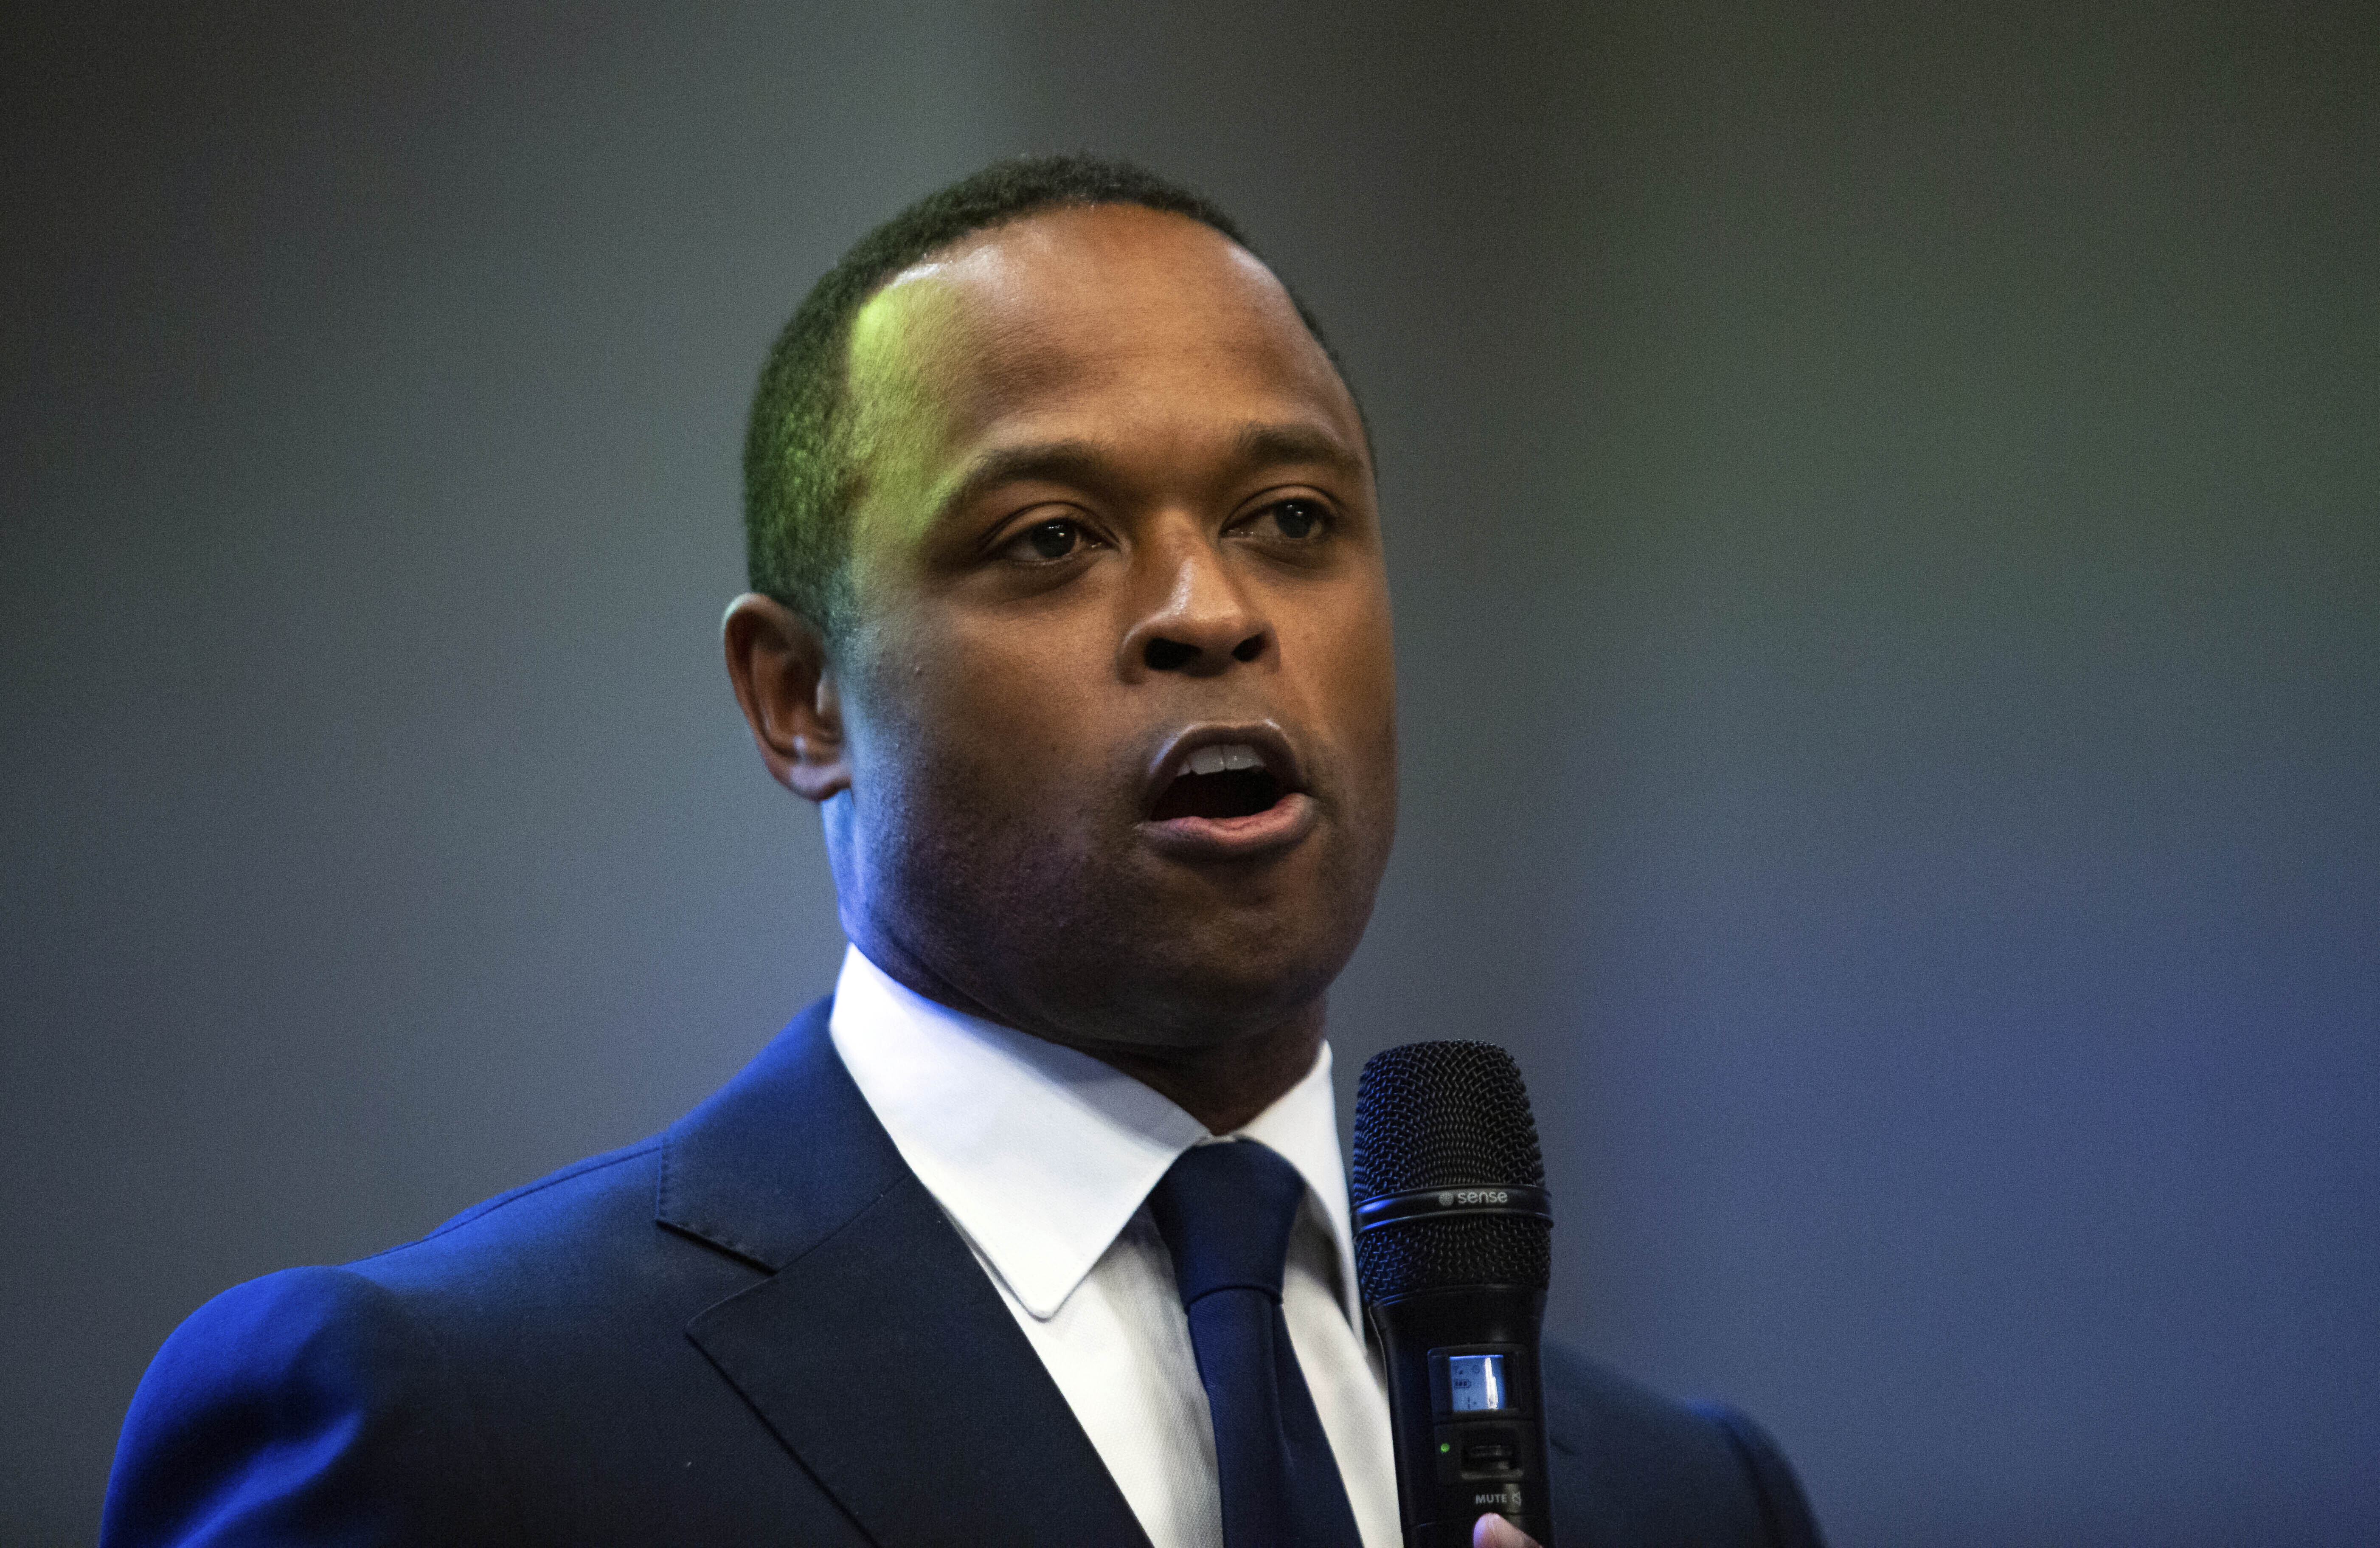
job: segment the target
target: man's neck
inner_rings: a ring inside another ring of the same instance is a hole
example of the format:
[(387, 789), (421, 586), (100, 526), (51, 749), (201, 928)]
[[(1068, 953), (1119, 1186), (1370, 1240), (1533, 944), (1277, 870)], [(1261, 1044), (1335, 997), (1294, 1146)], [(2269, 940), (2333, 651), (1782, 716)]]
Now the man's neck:
[(1247, 1125), (1304, 1079), (1317, 1061), (1324, 1035), (1326, 997), (1318, 995), (1269, 1028), (1199, 1047), (1163, 1046), (1067, 1036), (1004, 1014), (969, 995), (892, 941), (871, 940), (860, 947), (880, 970), (921, 996), (949, 1007), (1088, 1054), (1149, 1087), (1196, 1118), (1211, 1134), (1229, 1134)]
[(1195, 1117), (1213, 1134), (1228, 1134), (1245, 1127), (1302, 1080), (1314, 1067), (1323, 1038), (1324, 1023), (1318, 1004), (1310, 1015), (1302, 1015), (1276, 1029), (1216, 1047), (1193, 1050), (1085, 1047), (1083, 1051), (1160, 1092)]

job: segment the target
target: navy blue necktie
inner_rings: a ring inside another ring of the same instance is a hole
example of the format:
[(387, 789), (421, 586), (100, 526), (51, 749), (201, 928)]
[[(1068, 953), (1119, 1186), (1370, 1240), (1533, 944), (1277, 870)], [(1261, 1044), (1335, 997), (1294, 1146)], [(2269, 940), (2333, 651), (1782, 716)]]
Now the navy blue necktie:
[(1258, 1142), (1241, 1141), (1197, 1146), (1180, 1156), (1148, 1198), (1151, 1214), (1172, 1255), (1215, 1432), (1225, 1548), (1360, 1548), (1360, 1539), (1337, 1465), (1291, 1343), (1281, 1302), (1286, 1249), (1305, 1191), (1302, 1177), (1285, 1159)]

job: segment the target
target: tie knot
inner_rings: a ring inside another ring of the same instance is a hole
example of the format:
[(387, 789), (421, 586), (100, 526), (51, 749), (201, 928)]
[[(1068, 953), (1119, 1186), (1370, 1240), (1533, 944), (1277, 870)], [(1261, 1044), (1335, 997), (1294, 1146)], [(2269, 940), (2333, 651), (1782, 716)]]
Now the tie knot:
[(1196, 1146), (1182, 1154), (1149, 1195), (1151, 1215), (1172, 1257), (1179, 1293), (1185, 1308), (1215, 1291), (1234, 1288), (1257, 1290), (1278, 1301), (1281, 1295), (1286, 1249), (1305, 1190), (1303, 1178), (1287, 1160), (1259, 1142), (1244, 1140)]

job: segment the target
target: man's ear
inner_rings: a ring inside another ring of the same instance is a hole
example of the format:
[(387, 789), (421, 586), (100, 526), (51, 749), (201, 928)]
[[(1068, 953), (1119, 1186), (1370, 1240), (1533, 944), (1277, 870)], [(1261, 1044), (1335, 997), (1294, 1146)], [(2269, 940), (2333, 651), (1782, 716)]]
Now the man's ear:
[(731, 603), (722, 622), (726, 664), (738, 701), (765, 762), (775, 779), (808, 800), (821, 802), (851, 786), (839, 697), (820, 631), (780, 602), (748, 592)]

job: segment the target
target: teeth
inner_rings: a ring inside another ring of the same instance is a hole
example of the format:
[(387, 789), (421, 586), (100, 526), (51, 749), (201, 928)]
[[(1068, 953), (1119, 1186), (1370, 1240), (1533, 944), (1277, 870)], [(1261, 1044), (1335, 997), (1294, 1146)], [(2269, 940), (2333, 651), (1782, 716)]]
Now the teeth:
[(1263, 767), (1263, 760), (1253, 747), (1244, 744), (1208, 745), (1195, 750), (1186, 760), (1187, 773), (1203, 775)]

